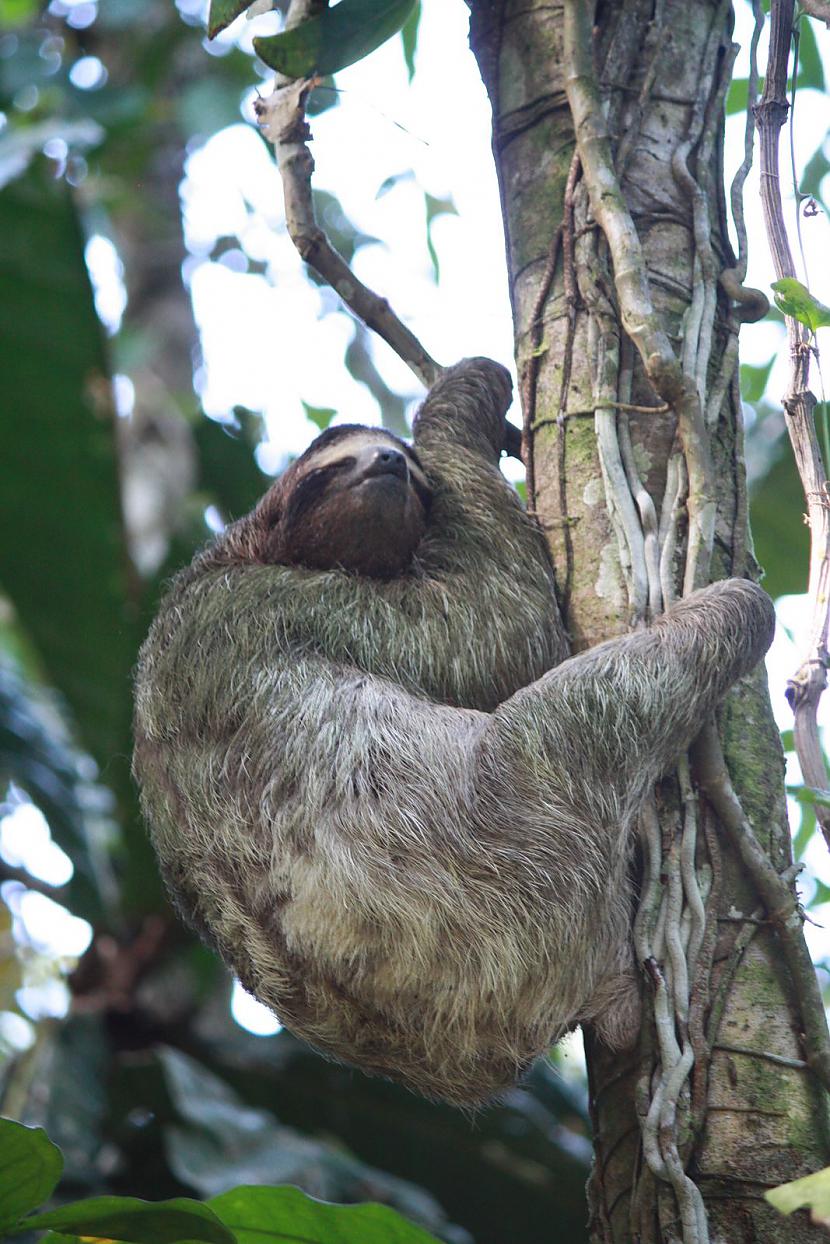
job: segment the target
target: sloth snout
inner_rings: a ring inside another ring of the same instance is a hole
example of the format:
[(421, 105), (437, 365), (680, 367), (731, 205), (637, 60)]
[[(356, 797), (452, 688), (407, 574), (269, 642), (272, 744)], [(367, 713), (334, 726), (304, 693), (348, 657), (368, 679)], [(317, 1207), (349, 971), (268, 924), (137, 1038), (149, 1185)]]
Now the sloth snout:
[(391, 446), (371, 450), (366, 457), (366, 461), (361, 463), (363, 477), (367, 478), (384, 475), (391, 475), (405, 480), (408, 475), (408, 467), (405, 455), (400, 451)]

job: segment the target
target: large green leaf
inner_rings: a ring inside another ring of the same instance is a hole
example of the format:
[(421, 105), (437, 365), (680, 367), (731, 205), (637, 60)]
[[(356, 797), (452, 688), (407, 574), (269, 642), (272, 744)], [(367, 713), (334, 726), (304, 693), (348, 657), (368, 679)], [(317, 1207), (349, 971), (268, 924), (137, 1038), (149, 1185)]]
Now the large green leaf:
[(207, 26), (209, 38), (213, 38), (222, 30), (228, 26), (242, 13), (250, 7), (254, 0), (211, 0)]
[(52, 176), (40, 161), (0, 193), (0, 373), (4, 406), (0, 429), (3, 486), (0, 490), (0, 583), (42, 659), (48, 679), (65, 695), (83, 740), (119, 799), (125, 825), (136, 830), (130, 844), (134, 863), (148, 861), (136, 891), (142, 910), (156, 902), (160, 891), (145, 834), (137, 830), (129, 772), (132, 669), (142, 627), (123, 529), (108, 356), (84, 259), (85, 242), (70, 187)]
[(782, 442), (779, 454), (765, 475), (753, 482), (750, 492), (750, 509), (751, 527), (756, 555), (765, 572), (764, 585), (772, 597), (805, 591), (809, 552), (809, 529), (804, 522), (805, 501), (799, 477), (788, 446)]
[(17, 1231), (50, 1229), (63, 1235), (91, 1237), (124, 1242), (128, 1244), (177, 1244), (181, 1241), (192, 1241), (201, 1244), (235, 1244), (233, 1235), (207, 1206), (187, 1198), (156, 1202), (143, 1201), (137, 1198), (109, 1196), (79, 1201), (28, 1219), (17, 1227)]
[(239, 1244), (277, 1244), (302, 1240), (304, 1244), (437, 1244), (435, 1237), (408, 1222), (393, 1210), (376, 1204), (336, 1205), (315, 1200), (294, 1187), (242, 1187), (212, 1198), (209, 1203), (218, 1216), (233, 1232)]
[(266, 64), (289, 77), (298, 78), (334, 73), (368, 55), (401, 29), (413, 8), (414, 0), (341, 0), (336, 6), (290, 30), (277, 35), (255, 38), (253, 42), (255, 50)]
[(48, 1199), (58, 1182), (63, 1168), (62, 1158), (59, 1150), (40, 1128), (30, 1128), (12, 1120), (4, 1118), (0, 1120), (0, 1236), (18, 1225), (23, 1217)]

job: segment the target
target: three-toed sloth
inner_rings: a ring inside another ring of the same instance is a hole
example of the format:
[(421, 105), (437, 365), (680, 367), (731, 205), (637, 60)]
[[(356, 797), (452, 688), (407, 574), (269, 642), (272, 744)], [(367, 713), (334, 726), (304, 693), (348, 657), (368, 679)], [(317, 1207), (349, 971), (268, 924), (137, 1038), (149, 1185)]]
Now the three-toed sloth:
[(625, 1045), (636, 1026), (637, 984), (630, 948), (630, 857), (638, 813), (654, 781), (667, 771), (729, 687), (757, 663), (770, 642), (774, 615), (766, 593), (744, 579), (719, 582), (683, 600), (648, 628), (569, 658), (545, 541), (498, 470), (511, 384), (506, 370), (487, 359), (471, 359), (447, 370), (428, 395), (415, 422), (413, 449), (385, 431), (348, 426), (327, 430), (275, 483), (251, 514), (234, 523), (173, 582), (142, 650), (137, 677), (135, 772), (165, 878), (180, 909), (254, 994), (291, 1029), (328, 1055), (452, 1103), (480, 1102), (506, 1088), (545, 1049), (578, 1021), (590, 1021), (610, 1046)]

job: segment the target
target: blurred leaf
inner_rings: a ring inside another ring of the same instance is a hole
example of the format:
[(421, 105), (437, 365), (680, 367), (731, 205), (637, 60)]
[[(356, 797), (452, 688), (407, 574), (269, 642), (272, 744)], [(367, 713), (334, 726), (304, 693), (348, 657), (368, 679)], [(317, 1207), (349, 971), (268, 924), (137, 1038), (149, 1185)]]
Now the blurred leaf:
[[(11, 911), (6, 905), (0, 892), (0, 1011), (9, 1011), (16, 1010), (16, 993), (23, 983), (21, 961), (16, 952), (16, 944), (13, 934), (13, 920)], [(6, 1053), (5, 1046), (0, 1037), (0, 1054)], [(0, 1189), (2, 1186), (2, 1179), (0, 1179)]]
[(267, 65), (291, 78), (303, 78), (318, 74), (334, 73), (364, 58), (402, 28), (411, 11), (415, 0), (341, 0), (336, 6), (290, 30), (273, 36), (259, 37), (253, 40), (254, 49)]
[(725, 110), (727, 115), (732, 115), (746, 112), (748, 101), (748, 78), (733, 78), (731, 82), (727, 93)]
[(810, 906), (814, 906), (820, 904), (830, 901), (830, 886), (815, 878), (815, 892), (811, 901)]
[(306, 416), (310, 420), (322, 431), (328, 428), (337, 412), (334, 408), (321, 408), (312, 406), (304, 401), (302, 401)]
[(815, 89), (823, 92), (825, 88), (825, 81), (822, 61), (817, 42), (813, 22), (803, 20), (798, 23), (798, 71), (797, 84), (800, 89)]
[(411, 183), (415, 181), (414, 171), (410, 168), (405, 171), (391, 175), (384, 180), (377, 192), (375, 198), (378, 199), (400, 184)]
[(830, 806), (830, 791), (821, 790), (804, 785), (797, 786), (787, 786), (787, 793), (792, 797), (796, 799), (799, 803), (817, 806)]
[(830, 326), (830, 308), (816, 299), (804, 285), (794, 278), (782, 278), (772, 283), (776, 305), (784, 314), (794, 318), (815, 332), (819, 327)]
[(49, 1198), (60, 1179), (63, 1163), (60, 1152), (41, 1128), (30, 1128), (10, 1119), (0, 1118), (0, 1235), (17, 1226), (22, 1218)]
[(257, 466), (253, 452), (263, 437), (263, 422), (260, 415), (240, 407), (235, 409), (233, 425), (208, 418), (200, 418), (194, 426), (193, 432), (198, 454), (200, 488), (216, 500), (225, 517), (235, 518), (248, 512), (261, 497), (273, 480)]
[(764, 476), (753, 482), (750, 492), (751, 529), (757, 558), (765, 573), (764, 585), (772, 597), (805, 591), (809, 553), (809, 530), (804, 521), (805, 504), (800, 480), (788, 445), (782, 444), (777, 458)]
[(764, 394), (772, 367), (775, 361), (775, 354), (764, 364), (758, 365), (740, 364), (740, 381), (741, 395), (745, 401), (753, 404), (759, 402)]
[(127, 1244), (177, 1244), (180, 1240), (202, 1244), (235, 1244), (233, 1234), (226, 1228), (209, 1207), (187, 1198), (156, 1202), (142, 1201), (137, 1198), (109, 1196), (79, 1201), (25, 1220), (16, 1230), (36, 1230), (51, 1229), (65, 1235), (83, 1236), (103, 1240), (123, 1241)]
[(9, 125), (0, 135), (0, 189), (24, 172), (34, 157), (40, 153), (46, 143), (55, 138), (63, 140), (70, 148), (82, 150), (99, 144), (104, 136), (104, 129), (92, 120), (83, 119), (73, 122), (57, 119), (50, 119), (30, 125)]
[(129, 775), (132, 670), (141, 626), (137, 607), (131, 607), (132, 584), (122, 520), (113, 402), (103, 330), (98, 319), (84, 257), (84, 240), (69, 187), (39, 163), (0, 193), (0, 357), (6, 415), (0, 422), (0, 462), (4, 463), (0, 501), (0, 580), (42, 659), (49, 679), (66, 697), (83, 740), (118, 796), (132, 835), (133, 863), (148, 862), (136, 893), (144, 905), (161, 892), (146, 836), (132, 819), (134, 796)]
[(769, 1190), (764, 1195), (766, 1200), (782, 1214), (787, 1215), (801, 1208), (809, 1208), (811, 1221), (817, 1224), (830, 1225), (830, 1168), (826, 1168), (818, 1172)]
[(40, 7), (40, 0), (0, 0), (0, 29), (8, 28), (24, 24), (34, 17)]
[(800, 804), (801, 821), (793, 842), (793, 855), (796, 860), (801, 860), (812, 837), (815, 832), (817, 823), (813, 804)]
[(182, 132), (190, 136), (189, 141), (194, 144), (200, 138), (207, 138), (225, 127), (241, 121), (241, 91), (238, 84), (214, 74), (188, 83), (181, 88), (177, 96), (177, 120)]
[(405, 22), (401, 30), (404, 58), (407, 69), (409, 82), (411, 83), (414, 75), (415, 67), (415, 54), (417, 46), (418, 31), (421, 15), (421, 0), (415, 0), (414, 7)]
[(369, 1197), (389, 1203), (432, 1230), (447, 1227), (446, 1216), (435, 1198), (408, 1181), (373, 1168), (334, 1145), (307, 1136), (278, 1122), (272, 1112), (248, 1105), (228, 1084), (203, 1064), (173, 1048), (160, 1047), (158, 1055), (173, 1104), (188, 1127), (165, 1126), (165, 1145), (171, 1169), (185, 1185), (194, 1188), (205, 1197), (222, 1193), (239, 1184), (291, 1183), (318, 1197), (328, 1200), (362, 1201)]
[(406, 402), (401, 396), (393, 392), (382, 378), (372, 358), (368, 343), (370, 339), (368, 332), (362, 323), (356, 322), (354, 328), (354, 336), (346, 351), (345, 360), (347, 368), (355, 379), (365, 384), (381, 408), (383, 426), (401, 436), (407, 437), (410, 431), (406, 418)]
[(830, 170), (830, 161), (827, 157), (824, 149), (826, 140), (823, 140), (804, 167), (799, 183), (799, 190), (802, 195), (813, 197), (827, 209), (820, 192), (822, 183)]
[(239, 1244), (261, 1244), (302, 1239), (304, 1244), (437, 1244), (435, 1238), (407, 1221), (387, 1207), (371, 1204), (356, 1206), (333, 1205), (313, 1200), (297, 1189), (288, 1187), (279, 1188), (250, 1187), (233, 1190), (212, 1199), (209, 1203), (219, 1217), (233, 1232)]
[(236, 18), (253, 4), (255, 0), (211, 0), (207, 25), (208, 37), (213, 38), (220, 32), (232, 23)]
[(424, 198), (427, 232), (427, 245), (432, 264), (434, 278), (437, 284), (440, 278), (440, 268), (438, 256), (432, 238), (432, 224), (438, 216), (447, 214), (459, 215), (451, 198), (439, 199), (424, 191)]
[(106, 1033), (106, 1023), (100, 1012), (89, 1014), (71, 1012), (54, 1030), (49, 1063), (49, 1094), (44, 1123), (49, 1135), (61, 1150), (64, 1162), (63, 1180), (72, 1186), (76, 1195), (93, 1195), (107, 1189), (101, 1185), (102, 1172), (98, 1160), (102, 1144), (102, 1130), (110, 1105), (108, 1091), (112, 1052)]
[[(347, 263), (351, 263), (356, 250), (362, 245), (376, 244), (380, 241), (375, 236), (364, 233), (357, 228), (343, 210), (339, 200), (332, 192), (315, 188), (312, 193), (316, 218), (331, 242)], [(312, 270), (309, 275), (315, 276)]]
[(34, 688), (27, 686), (11, 667), (0, 659), (0, 800), (8, 780), (14, 781), (44, 814), (55, 842), (68, 854), (74, 865), (73, 875), (65, 887), (66, 898), (74, 914), (93, 921), (102, 914), (100, 882), (87, 831), (86, 813), (92, 803), (100, 805), (112, 799), (109, 793), (79, 778), (79, 766), (82, 758), (70, 745), (61, 727), (57, 706), (36, 698)]

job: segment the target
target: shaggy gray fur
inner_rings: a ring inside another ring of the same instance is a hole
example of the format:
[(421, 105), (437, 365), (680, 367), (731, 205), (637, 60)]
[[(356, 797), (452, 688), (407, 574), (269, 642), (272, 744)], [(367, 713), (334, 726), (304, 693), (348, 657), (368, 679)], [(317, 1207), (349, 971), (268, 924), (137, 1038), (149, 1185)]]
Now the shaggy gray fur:
[(686, 598), (651, 627), (568, 660), (545, 542), (496, 468), (510, 386), (503, 368), (481, 358), (458, 364), (431, 390), (416, 422), (414, 442), (434, 492), (426, 533), (410, 566), (389, 581), (262, 562), (263, 514), (282, 505), (279, 481), (254, 513), (233, 526), (174, 581), (142, 650), (137, 678), (135, 775), (165, 877), (180, 908), (252, 992), (295, 1032), (327, 1054), (452, 1103), (479, 1102), (510, 1085), (528, 1064), (578, 1020), (593, 1020), (611, 1045), (624, 1044), (636, 1022), (636, 982), (630, 965), (628, 865), (638, 811), (654, 781), (670, 767), (726, 690), (761, 658), (771, 639), (774, 613), (765, 592), (746, 580), (723, 581)]

